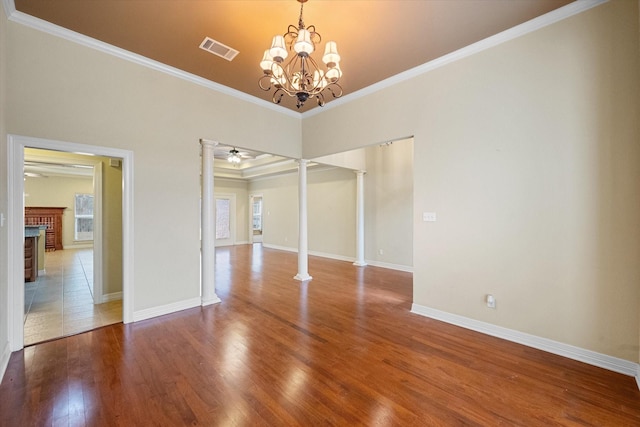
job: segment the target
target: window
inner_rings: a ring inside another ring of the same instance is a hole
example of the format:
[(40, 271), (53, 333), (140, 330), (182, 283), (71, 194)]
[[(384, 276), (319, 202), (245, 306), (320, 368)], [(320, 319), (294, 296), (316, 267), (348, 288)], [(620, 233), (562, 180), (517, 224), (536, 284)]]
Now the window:
[(216, 239), (228, 239), (231, 237), (230, 218), (230, 200), (222, 198), (216, 198)]
[(253, 217), (252, 215), (253, 223), (253, 230), (260, 232), (262, 229), (262, 198), (254, 198), (253, 209)]
[(84, 241), (93, 240), (93, 222), (94, 196), (91, 194), (75, 194), (75, 214), (74, 239), (77, 241)]

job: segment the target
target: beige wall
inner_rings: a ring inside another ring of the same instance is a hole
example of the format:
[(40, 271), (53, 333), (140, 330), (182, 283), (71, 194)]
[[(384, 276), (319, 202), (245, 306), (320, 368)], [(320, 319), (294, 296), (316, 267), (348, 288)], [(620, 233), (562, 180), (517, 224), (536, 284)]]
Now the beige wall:
[(30, 207), (66, 207), (63, 214), (62, 233), (62, 243), (64, 248), (71, 248), (77, 244), (85, 246), (92, 246), (93, 241), (85, 242), (74, 242), (74, 195), (80, 193), (89, 194), (93, 194), (93, 177), (79, 177), (75, 178), (55, 176), (51, 176), (46, 178), (33, 178), (27, 177), (24, 182), (25, 196), (25, 206)]
[[(337, 257), (354, 258), (355, 254), (355, 174), (349, 170), (337, 168), (331, 168), (327, 170), (309, 170), (307, 174), (307, 197), (308, 247), (309, 251)], [(263, 196), (263, 244), (276, 246), (298, 250), (298, 173), (271, 178), (252, 181), (249, 185), (249, 193)]]
[(103, 179), (103, 205), (103, 215), (102, 219), (103, 233), (103, 294), (107, 295), (122, 292), (123, 288), (123, 230), (122, 179), (122, 162), (117, 166), (111, 166), (108, 158), (100, 158), (102, 163)]
[[(638, 66), (638, 2), (612, 1), (580, 14), (361, 99), (303, 120), (303, 153), (308, 158), (414, 134), (414, 303), (637, 362), (639, 358), (640, 202), (637, 186), (640, 181)], [(487, 292), (496, 295), (498, 309), (487, 309), (483, 300)], [(434, 223), (421, 222), (421, 212), (436, 211), (438, 220)]]
[(255, 180), (249, 183), (249, 194), (256, 195), (262, 195), (263, 199), (263, 244), (272, 245), (297, 249), (298, 241), (298, 185), (297, 174), (289, 174), (280, 176)]
[(387, 264), (394, 267), (410, 269), (413, 265), (413, 140), (394, 141), (391, 145), (378, 145), (365, 148), (366, 166), (366, 172), (364, 176), (365, 196), (365, 260), (370, 263)]
[(200, 138), (213, 139), (225, 143), (292, 157), (300, 157), (300, 124), (299, 119), (237, 99), (71, 42), (48, 35), (13, 22), (8, 22), (8, 59), (7, 79), (11, 82), (6, 93), (12, 107), (7, 116), (8, 133), (129, 150), (133, 152), (134, 163), (133, 196), (134, 222), (133, 226), (134, 268), (133, 275), (134, 311), (197, 299), (200, 293), (199, 250), (199, 197)]
[[(307, 189), (308, 235), (309, 251), (353, 259), (355, 255), (356, 185), (356, 176), (352, 171), (339, 168), (333, 168), (328, 170), (318, 171), (309, 171), (307, 178)], [(297, 189), (293, 199), (298, 200)]]

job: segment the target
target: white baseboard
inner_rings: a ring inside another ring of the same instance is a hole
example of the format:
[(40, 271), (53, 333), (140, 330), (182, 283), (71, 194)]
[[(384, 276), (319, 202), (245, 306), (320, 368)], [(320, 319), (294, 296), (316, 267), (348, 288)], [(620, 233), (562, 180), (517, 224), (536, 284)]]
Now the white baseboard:
[(7, 340), (4, 344), (1, 355), (0, 356), (0, 382), (2, 382), (2, 380), (6, 371), (9, 361), (11, 353), (10, 348), (9, 342)]
[(133, 312), (133, 322), (140, 321), (164, 315), (191, 308), (197, 307), (201, 305), (201, 297), (186, 300), (151, 308)]
[(236, 240), (235, 245), (242, 245), (249, 244), (249, 241), (237, 241)]
[(290, 252), (296, 252), (297, 254), (297, 248), (282, 246), (277, 245), (269, 244), (262, 242), (263, 247), (271, 249), (280, 250)]
[(102, 295), (102, 301), (103, 303), (117, 300), (122, 300), (123, 294), (121, 290), (120, 292), (116, 292)]
[[(366, 264), (372, 266), (389, 269), (408, 272), (413, 273), (413, 267), (411, 266), (401, 265), (375, 261), (365, 260)], [(320, 252), (314, 251), (309, 251), (309, 255), (332, 259), (343, 261), (354, 262), (356, 258), (351, 257)], [(276, 245), (263, 243), (263, 247), (272, 249), (281, 250), (289, 252), (297, 252), (297, 248)]]
[(416, 304), (412, 304), (411, 312), (420, 315), (493, 336), (548, 352), (616, 372), (635, 377), (640, 388), (640, 364), (563, 343), (480, 321)]
[(93, 243), (75, 243), (77, 244), (72, 244), (63, 246), (63, 250), (74, 249), (92, 249), (93, 247)]
[(377, 261), (365, 260), (366, 264), (368, 265), (383, 268), (413, 273), (413, 267), (411, 266), (402, 265), (382, 262)]
[(342, 261), (353, 262), (355, 261), (355, 258), (346, 256), (332, 254), (321, 252), (313, 251), (309, 251), (309, 255), (326, 258), (336, 260)]

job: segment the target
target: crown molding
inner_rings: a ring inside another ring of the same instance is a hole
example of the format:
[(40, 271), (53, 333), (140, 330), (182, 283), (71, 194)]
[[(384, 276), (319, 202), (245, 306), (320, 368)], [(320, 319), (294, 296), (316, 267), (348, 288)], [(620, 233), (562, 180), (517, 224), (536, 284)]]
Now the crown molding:
[(294, 118), (300, 118), (302, 114), (283, 107), (206, 79), (137, 54), (51, 23), (16, 10), (13, 0), (2, 0), (9, 20), (46, 33), (108, 54), (169, 75), (233, 97)]
[(2, 0), (2, 5), (4, 10), (8, 20), (9, 19), (10, 19), (12, 14), (16, 12), (14, 0)]
[(335, 108), (421, 75), (446, 65), (520, 37), (585, 11), (609, 1), (610, 0), (578, 0), (565, 6), (477, 42), (396, 75), (327, 103), (322, 110), (318, 108), (302, 113), (302, 119), (314, 116), (330, 109)]
[(111, 45), (15, 10), (14, 0), (2, 0), (5, 11), (9, 20), (117, 57), (153, 69), (207, 88), (254, 104), (291, 117), (304, 119), (343, 105), (446, 65), (517, 38), (605, 3), (610, 0), (579, 0), (541, 16), (421, 65), (396, 75), (330, 102), (321, 108), (315, 108), (302, 114), (184, 71), (120, 48)]

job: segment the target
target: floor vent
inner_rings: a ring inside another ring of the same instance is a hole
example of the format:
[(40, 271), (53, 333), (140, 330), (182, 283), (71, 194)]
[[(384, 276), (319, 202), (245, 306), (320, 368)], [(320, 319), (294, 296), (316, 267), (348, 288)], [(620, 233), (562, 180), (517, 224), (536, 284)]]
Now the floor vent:
[(206, 36), (199, 47), (204, 50), (221, 57), (229, 61), (233, 60), (233, 59), (240, 52)]

